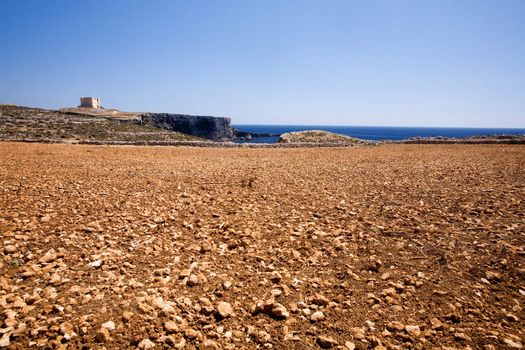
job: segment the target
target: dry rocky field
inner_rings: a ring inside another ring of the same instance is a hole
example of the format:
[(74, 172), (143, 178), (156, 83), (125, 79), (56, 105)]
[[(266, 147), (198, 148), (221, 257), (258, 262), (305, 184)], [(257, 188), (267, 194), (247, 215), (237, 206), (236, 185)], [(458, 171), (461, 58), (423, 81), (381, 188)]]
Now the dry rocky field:
[(0, 153), (0, 346), (9, 349), (174, 349), (522, 349), (525, 343), (525, 145), (388, 145), (372, 147), (289, 149), (244, 149), (105, 146), (12, 143), (1, 142)]

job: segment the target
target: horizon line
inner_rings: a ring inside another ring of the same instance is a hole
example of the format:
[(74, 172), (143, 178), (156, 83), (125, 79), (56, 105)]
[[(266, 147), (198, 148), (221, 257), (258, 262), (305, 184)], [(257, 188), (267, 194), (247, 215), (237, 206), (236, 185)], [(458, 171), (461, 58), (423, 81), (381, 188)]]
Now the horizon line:
[(238, 125), (245, 126), (243, 125), (250, 126), (296, 126), (303, 127), (301, 126), (316, 127), (316, 126), (323, 127), (365, 127), (388, 128), (436, 128), (459, 129), (508, 129), (525, 130), (525, 126), (523, 127), (484, 127), (462, 126), (420, 126), (382, 125), (353, 125), (331, 124), (275, 124), (253, 123), (231, 123), (232, 126)]

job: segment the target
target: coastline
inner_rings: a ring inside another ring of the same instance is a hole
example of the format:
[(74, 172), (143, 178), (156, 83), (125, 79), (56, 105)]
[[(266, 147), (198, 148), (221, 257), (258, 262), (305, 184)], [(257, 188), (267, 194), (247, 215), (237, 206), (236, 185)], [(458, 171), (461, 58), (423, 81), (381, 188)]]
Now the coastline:
[(459, 139), (431, 138), (425, 138), (402, 140), (390, 140), (374, 142), (369, 142), (361, 144), (355, 144), (331, 142), (321, 143), (250, 143), (202, 141), (115, 141), (93, 140), (83, 140), (29, 139), (1, 139), (0, 142), (40, 143), (43, 144), (67, 144), (90, 145), (133, 146), (187, 146), (203, 148), (209, 147), (210, 148), (320, 148), (341, 147), (345, 148), (350, 147), (366, 147), (386, 145), (407, 144), (435, 145), (446, 144), (463, 144), (467, 145), (486, 144), (511, 144), (520, 145), (525, 144), (525, 136), (518, 138), (505, 139), (491, 138)]
[[(123, 112), (115, 110), (80, 108), (65, 108), (58, 110), (50, 110), (10, 105), (0, 105), (0, 141), (36, 142), (45, 143), (119, 145), (189, 146), (200, 147), (241, 148), (349, 147), (398, 143), (447, 144), (499, 144), (503, 143), (516, 144), (525, 144), (525, 135), (516, 135), (470, 136), (463, 138), (439, 136), (398, 139), (403, 128), (384, 128), (383, 133), (396, 129), (398, 133), (379, 140), (373, 140), (377, 135), (368, 139), (351, 136), (353, 127), (327, 127), (319, 131), (324, 135), (314, 138), (304, 136), (316, 131), (306, 126), (288, 126), (300, 130), (287, 133), (276, 133), (271, 130), (274, 126), (259, 126), (271, 129), (253, 132), (241, 131), (231, 124), (231, 118), (199, 116), (165, 113), (147, 113)], [(287, 135), (292, 138), (290, 143), (276, 142)], [(281, 127), (273, 131), (287, 131)], [(433, 134), (441, 129), (432, 129)], [(271, 143), (260, 143), (268, 139)], [(335, 134), (330, 128), (340, 132)]]

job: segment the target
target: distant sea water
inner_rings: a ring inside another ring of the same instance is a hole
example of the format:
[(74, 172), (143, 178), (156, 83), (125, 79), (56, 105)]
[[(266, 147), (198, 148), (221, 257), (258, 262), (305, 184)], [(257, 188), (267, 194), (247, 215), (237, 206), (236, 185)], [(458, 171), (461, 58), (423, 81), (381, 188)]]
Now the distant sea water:
[[(431, 137), (436, 136), (460, 138), (471, 136), (508, 134), (512, 135), (525, 134), (525, 129), (521, 128), (452, 128), (426, 127), (390, 127), (368, 126), (334, 126), (312, 125), (259, 125), (237, 124), (232, 126), (238, 130), (251, 133), (281, 134), (289, 132), (309, 130), (322, 130), (367, 140), (372, 140), (376, 141), (385, 140), (401, 140), (416, 137)], [(279, 136), (271, 136), (269, 137), (255, 137), (248, 141), (241, 141), (239, 142), (262, 143), (274, 143), (278, 140)]]

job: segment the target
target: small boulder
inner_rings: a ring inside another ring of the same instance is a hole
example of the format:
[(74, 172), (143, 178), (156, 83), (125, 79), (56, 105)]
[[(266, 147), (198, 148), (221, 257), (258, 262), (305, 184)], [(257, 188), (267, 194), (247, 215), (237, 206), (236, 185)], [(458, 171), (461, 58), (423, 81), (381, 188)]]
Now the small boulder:
[(420, 327), (417, 325), (406, 325), (405, 328), (406, 332), (410, 335), (416, 337), (420, 336), (421, 332)]
[(202, 335), (201, 334), (200, 332), (195, 330), (191, 328), (187, 328), (185, 331), (185, 337), (191, 340), (198, 338)]
[(355, 350), (356, 348), (356, 347), (355, 343), (348, 341), (346, 341), (345, 344), (346, 349), (349, 350)]
[(387, 329), (392, 332), (397, 331), (402, 331), (404, 328), (405, 330), (405, 325), (402, 323), (398, 321), (392, 321), (387, 324)]
[(310, 320), (313, 322), (316, 322), (321, 321), (325, 319), (325, 316), (323, 312), (321, 311), (316, 311), (310, 316)]
[(5, 333), (0, 339), (0, 348), (8, 347), (10, 344), (10, 335), (9, 333)]
[(168, 321), (164, 323), (164, 329), (165, 329), (167, 333), (175, 333), (177, 332), (179, 328), (176, 322), (172, 321)]
[(111, 331), (115, 330), (116, 327), (114, 322), (112, 321), (108, 321), (104, 323), (100, 326), (103, 328), (107, 329)]
[(110, 341), (111, 339), (110, 334), (108, 329), (104, 328), (100, 328), (96, 334), (95, 337), (95, 341), (100, 343), (104, 343)]
[(217, 317), (221, 319), (229, 317), (233, 315), (233, 309), (231, 305), (229, 303), (220, 301), (217, 306)]
[(146, 350), (151, 349), (155, 347), (155, 345), (149, 338), (145, 338), (147, 339), (143, 339), (138, 345), (138, 348)]
[(329, 299), (325, 297), (326, 296), (320, 294), (316, 294), (312, 299), (312, 303), (321, 306), (325, 306), (329, 304)]
[(263, 312), (264, 313), (277, 319), (285, 319), (289, 317), (289, 313), (286, 308), (282, 305), (273, 301), (267, 301), (264, 305), (262, 310)]
[(13, 245), (8, 245), (4, 247), (4, 250), (5, 254), (12, 254), (17, 252), (17, 248)]
[(486, 271), (485, 274), (486, 279), (490, 281), (500, 281), (501, 279), (501, 274), (496, 272), (490, 271)]
[(199, 283), (199, 279), (198, 279), (197, 275), (193, 274), (190, 274), (187, 281), (187, 285), (191, 287), (195, 286)]
[(99, 268), (103, 265), (103, 261), (101, 260), (96, 260), (92, 262), (89, 265), (94, 268)]
[(325, 336), (318, 336), (316, 339), (316, 343), (323, 349), (328, 349), (338, 345), (337, 341), (332, 338)]
[(59, 328), (60, 334), (62, 334), (67, 341), (76, 335), (73, 329), (73, 325), (69, 322), (64, 322), (60, 324)]

